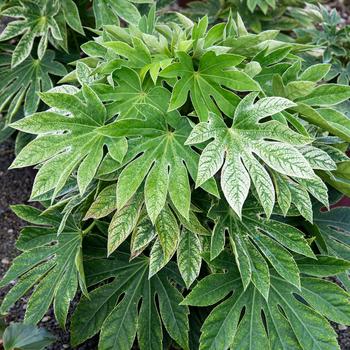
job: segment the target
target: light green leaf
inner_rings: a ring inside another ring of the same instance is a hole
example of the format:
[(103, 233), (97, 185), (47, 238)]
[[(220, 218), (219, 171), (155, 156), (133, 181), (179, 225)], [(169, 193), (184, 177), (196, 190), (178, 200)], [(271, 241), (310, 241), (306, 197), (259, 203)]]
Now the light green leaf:
[(307, 138), (293, 131), (283, 124), (276, 121), (270, 121), (259, 123), (261, 119), (279, 112), (294, 105), (294, 103), (283, 98), (264, 98), (253, 104), (256, 94), (252, 93), (243, 99), (236, 109), (232, 126), (228, 128), (222, 119), (215, 114), (211, 114), (208, 123), (200, 123), (195, 126), (185, 144), (192, 144), (201, 143), (210, 139), (215, 138), (203, 150), (200, 158), (196, 183), (197, 187), (209, 179), (220, 169), (224, 161), (221, 177), (221, 186), (225, 196), (231, 206), (240, 217), (241, 210), (249, 191), (251, 178), (267, 216), (271, 214), (274, 204), (274, 189), (273, 184), (268, 173), (255, 157), (255, 154), (273, 169), (283, 174), (294, 176), (298, 178), (311, 178), (315, 176), (309, 163), (296, 148), (294, 144), (305, 144), (309, 142)]
[(315, 88), (313, 92), (302, 98), (298, 99), (299, 101), (312, 106), (329, 106), (333, 105), (338, 104), (350, 98), (350, 87), (346, 85), (332, 84), (325, 84), (319, 86)]
[(38, 164), (42, 164), (34, 182), (32, 193), (32, 199), (54, 189), (52, 198), (56, 197), (57, 193), (62, 189), (71, 173), (77, 168), (77, 178), (80, 194), (84, 193), (91, 182), (103, 157), (103, 147), (113, 141), (97, 132), (100, 126), (104, 124), (106, 116), (106, 109), (95, 93), (85, 84), (82, 89), (84, 100), (68, 93), (58, 92), (49, 92), (41, 95), (43, 100), (52, 107), (69, 112), (69, 116), (51, 111), (36, 113), (13, 124), (13, 127), (22, 131), (40, 135), (23, 148), (11, 166), (16, 167), (23, 167)]
[[(123, 206), (141, 185), (142, 181), (146, 178), (146, 193), (145, 198), (147, 211), (154, 222), (165, 203), (165, 195), (169, 189), (171, 194), (170, 199), (174, 198), (173, 174), (182, 173), (182, 186), (185, 201), (183, 205), (177, 198), (173, 202), (179, 212), (188, 217), (190, 191), (188, 176), (183, 173), (185, 164), (190, 175), (193, 179), (197, 170), (198, 154), (190, 147), (184, 144), (190, 132), (190, 126), (188, 121), (176, 112), (167, 113), (149, 105), (141, 104), (138, 107), (140, 119), (122, 119), (99, 129), (99, 133), (111, 137), (128, 137), (129, 149), (121, 165), (116, 166), (116, 171), (120, 166), (125, 166), (120, 174), (117, 186), (117, 197), (118, 207)], [(216, 187), (213, 179), (203, 184), (203, 188), (212, 193)], [(158, 174), (164, 174), (163, 184), (159, 190), (156, 178)], [(168, 184), (167, 175), (171, 180)], [(136, 139), (135, 136), (142, 136)]]
[(300, 80), (317, 82), (318, 81), (325, 77), (329, 71), (332, 65), (328, 64), (317, 64), (307, 68), (300, 76), (299, 78)]
[(98, 195), (94, 201), (85, 215), (84, 220), (91, 219), (89, 218), (98, 219), (106, 216), (117, 208), (116, 197), (116, 184), (112, 184), (104, 188)]
[(143, 203), (143, 197), (141, 193), (137, 193), (125, 206), (117, 210), (114, 215), (110, 223), (108, 230), (108, 255), (112, 254), (119, 246), (122, 243), (126, 240), (136, 226), (140, 215)]

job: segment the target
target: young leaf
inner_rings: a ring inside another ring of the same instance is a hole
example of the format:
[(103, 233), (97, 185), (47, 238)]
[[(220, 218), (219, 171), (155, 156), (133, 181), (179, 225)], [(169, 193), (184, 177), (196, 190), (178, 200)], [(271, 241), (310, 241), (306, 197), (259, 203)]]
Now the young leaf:
[(346, 85), (329, 84), (325, 84), (317, 87), (311, 93), (304, 97), (297, 100), (308, 105), (315, 106), (329, 106), (333, 105), (338, 104), (349, 99), (350, 97), (350, 87)]
[(103, 25), (118, 24), (119, 22), (118, 17), (129, 23), (137, 24), (141, 18), (140, 14), (137, 9), (132, 3), (148, 3), (152, 1), (148, 0), (124, 0), (113, 2), (106, 0), (93, 0), (93, 6), (94, 14), (96, 22), (96, 27), (99, 28)]
[[(189, 92), (193, 106), (200, 121), (204, 121), (208, 120), (208, 112), (219, 113), (219, 109), (227, 115), (231, 115), (239, 100), (238, 96), (228, 90), (229, 89), (237, 91), (249, 91), (260, 90), (260, 86), (245, 73), (237, 69), (233, 70), (233, 68), (243, 61), (243, 57), (236, 55), (228, 54), (224, 54), (216, 56), (214, 52), (208, 52), (201, 57), (198, 70), (195, 70), (192, 59), (189, 55), (183, 52), (178, 52), (179, 62), (171, 64), (161, 72), (160, 76), (167, 78), (181, 78), (175, 84), (173, 89), (169, 107), (170, 111), (180, 108), (186, 102)], [(216, 103), (213, 102), (212, 97)]]

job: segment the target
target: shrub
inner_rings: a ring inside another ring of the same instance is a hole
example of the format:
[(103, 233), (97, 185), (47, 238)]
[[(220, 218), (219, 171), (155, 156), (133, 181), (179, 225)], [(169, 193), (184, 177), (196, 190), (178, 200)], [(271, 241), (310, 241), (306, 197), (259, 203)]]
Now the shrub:
[(337, 275), (345, 287), (350, 286), (346, 271), (350, 268), (348, 239), (347, 208), (319, 211), (338, 196), (333, 190), (330, 202), (327, 184), (346, 192), (350, 187), (336, 172), (349, 168), (349, 161), (344, 152), (350, 139), (349, 120), (336, 107), (350, 98), (350, 86), (323, 82), (330, 69), (329, 64), (318, 64), (303, 70), (300, 54), (311, 48), (307, 45), (282, 42), (276, 39), (278, 32), (271, 30), (255, 34), (248, 33), (240, 17), (209, 27), (207, 16), (195, 22), (179, 14), (179, 23), (157, 23), (154, 7), (147, 16), (141, 16), (137, 26), (105, 25), (93, 40), (81, 46), (88, 58), (77, 62), (75, 71), (62, 79), (65, 83), (39, 95), (50, 108), (33, 114), (11, 124), (13, 128), (36, 136), (18, 155), (11, 168), (37, 165), (38, 171), (30, 198), (43, 204), (42, 210), (23, 205), (13, 206), (16, 215), (32, 224), (23, 229), (16, 245), (21, 252), (2, 281), (1, 286), (18, 279), (2, 304), (1, 311), (6, 312), (14, 302), (34, 286), (25, 317), (26, 323), (38, 323), (52, 303), (58, 321), (64, 328), (70, 303), (79, 289), (83, 294), (71, 322), (72, 345), (77, 345), (100, 331), (99, 349), (131, 349), (136, 336), (140, 349), (159, 349), (175, 344), (182, 349), (281, 349), (338, 349), (336, 335), (327, 320), (350, 324), (350, 306), (347, 292), (324, 277)]

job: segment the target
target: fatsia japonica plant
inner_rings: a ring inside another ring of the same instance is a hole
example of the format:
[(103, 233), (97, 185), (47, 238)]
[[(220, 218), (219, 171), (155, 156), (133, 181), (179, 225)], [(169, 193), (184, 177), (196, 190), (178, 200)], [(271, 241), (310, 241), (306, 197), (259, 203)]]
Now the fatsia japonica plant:
[(22, 254), (16, 258), (0, 285), (17, 280), (3, 302), (1, 311), (6, 312), (14, 302), (33, 288), (24, 322), (37, 324), (51, 305), (61, 326), (65, 326), (71, 300), (78, 294), (80, 301), (71, 319), (71, 342), (74, 347), (99, 332), (99, 349), (129, 350), (136, 342), (141, 350), (170, 348), (211, 350), (240, 349), (338, 349), (336, 335), (328, 321), (350, 324), (349, 293), (325, 277), (337, 275), (346, 290), (349, 286), (347, 271), (350, 267), (348, 209), (338, 208), (327, 211), (338, 195), (331, 187), (349, 189), (337, 172), (350, 163), (345, 153), (350, 138), (349, 120), (335, 106), (350, 98), (350, 86), (325, 83), (323, 79), (331, 68), (329, 64), (318, 64), (303, 70), (300, 55), (311, 46), (279, 41), (275, 30), (249, 34), (240, 17), (209, 27), (207, 16), (195, 22), (178, 13), (178, 23), (157, 23), (153, 7), (148, 15), (127, 26), (104, 25), (82, 49), (89, 58), (77, 62), (75, 71), (63, 78), (64, 83), (39, 96), (50, 109), (33, 114), (11, 124), (13, 128), (36, 136), (18, 155), (11, 168), (36, 166), (38, 170), (30, 200), (41, 202), (42, 209), (24, 205), (13, 206), (16, 215), (32, 224), (23, 229), (17, 243)]

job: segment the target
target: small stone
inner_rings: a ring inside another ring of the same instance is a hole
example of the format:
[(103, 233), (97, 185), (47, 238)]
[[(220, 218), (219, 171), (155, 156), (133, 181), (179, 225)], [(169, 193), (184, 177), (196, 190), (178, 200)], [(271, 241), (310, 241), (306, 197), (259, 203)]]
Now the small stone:
[(338, 327), (339, 330), (346, 330), (348, 327), (345, 325), (339, 324)]
[(52, 318), (49, 316), (45, 316), (44, 318), (43, 316), (42, 322), (46, 322), (50, 320)]
[(1, 262), (3, 265), (7, 265), (11, 263), (10, 262), (9, 259), (5, 257), (5, 258), (2, 259)]
[(14, 230), (13, 229), (9, 229), (8, 228), (7, 233), (12, 234), (13, 234)]
[(64, 344), (61, 346), (65, 349), (68, 349), (69, 347), (69, 345), (68, 344)]

